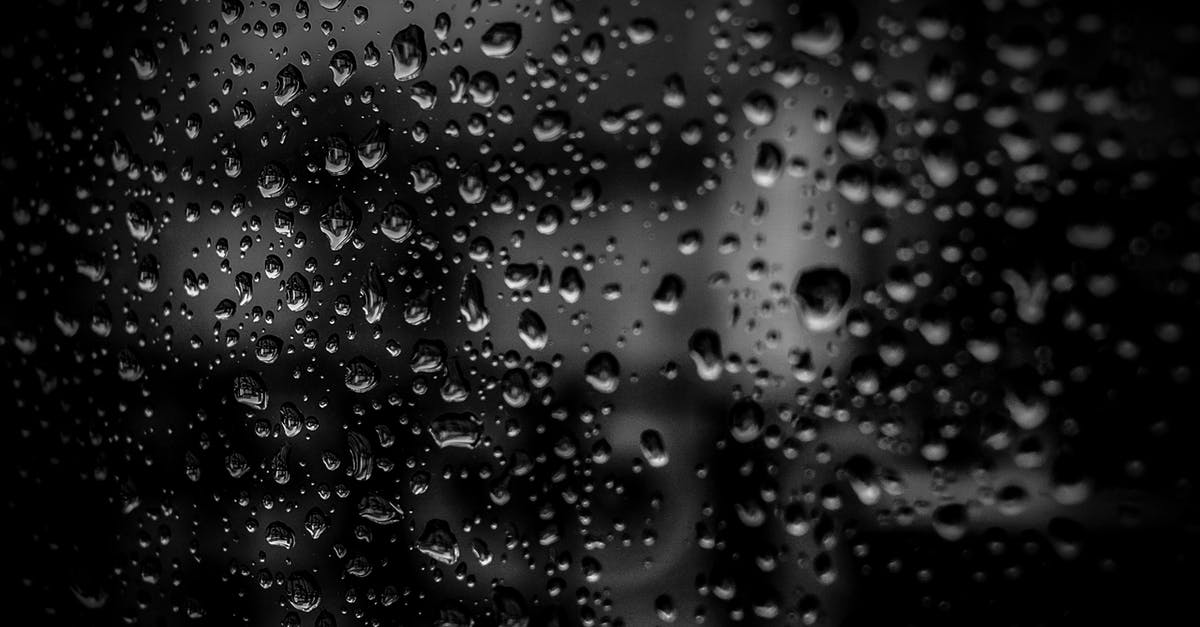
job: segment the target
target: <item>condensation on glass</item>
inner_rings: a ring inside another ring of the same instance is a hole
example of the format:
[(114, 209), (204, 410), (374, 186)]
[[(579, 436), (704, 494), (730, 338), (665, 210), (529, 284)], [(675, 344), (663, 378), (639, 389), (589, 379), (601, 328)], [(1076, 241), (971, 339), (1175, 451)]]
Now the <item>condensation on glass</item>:
[(10, 13), (0, 45), (3, 87), (0, 354), (5, 373), (7, 517), (20, 615), (66, 624), (503, 625), (805, 624), (1039, 624), (1166, 615), (1194, 589), (1195, 533), (1192, 397), (1200, 258), (1197, 26), (1186, 15), (1123, 3), (696, 0), (449, 1), (51, 0)]

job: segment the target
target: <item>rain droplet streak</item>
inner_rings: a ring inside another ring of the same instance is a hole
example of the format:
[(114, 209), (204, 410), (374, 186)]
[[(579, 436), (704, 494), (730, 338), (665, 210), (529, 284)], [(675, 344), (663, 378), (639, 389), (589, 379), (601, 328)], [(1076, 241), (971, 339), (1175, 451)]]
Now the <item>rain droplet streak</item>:
[(419, 78), (428, 60), (428, 51), (426, 47), (424, 32), (420, 26), (411, 24), (396, 33), (393, 37), (389, 51), (393, 61), (393, 77), (398, 81), (410, 81)]
[(487, 56), (493, 58), (506, 58), (513, 54), (521, 43), (522, 35), (522, 29), (519, 24), (512, 22), (501, 22), (493, 25), (482, 35), (480, 45), (482, 52)]
[(830, 331), (842, 323), (851, 294), (851, 284), (849, 276), (837, 267), (817, 267), (805, 270), (797, 277), (794, 289), (794, 293), (798, 301), (800, 318), (806, 328), (818, 332)]

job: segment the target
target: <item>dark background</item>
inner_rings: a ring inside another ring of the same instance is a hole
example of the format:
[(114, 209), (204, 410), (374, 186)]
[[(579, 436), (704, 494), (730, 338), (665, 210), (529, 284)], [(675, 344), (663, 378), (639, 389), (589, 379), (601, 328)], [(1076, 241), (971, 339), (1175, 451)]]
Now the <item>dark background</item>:
[[(245, 2), (241, 18), (226, 26), (219, 2), (32, 2), (3, 25), (4, 106), (0, 177), (9, 210), (0, 223), (6, 476), (13, 620), (93, 625), (317, 621), (324, 610), (340, 624), (434, 624), (452, 606), (484, 625), (504, 622), (492, 601), (500, 585), (520, 591), (532, 624), (656, 624), (655, 600), (669, 594), (682, 622), (739, 623), (1064, 625), (1186, 619), (1195, 582), (1194, 387), (1197, 251), (1197, 27), (1183, 8), (1129, 3), (958, 2), (643, 2), (575, 4), (572, 19), (555, 24), (548, 3), (364, 2), (370, 18), (355, 25), (354, 3), (332, 10)], [(423, 112), (392, 77), (387, 47), (395, 30), (418, 23), (433, 48), (435, 15), (446, 11), (462, 52), (431, 57), (421, 77), (437, 86), (438, 103)], [(867, 334), (809, 332), (799, 321), (792, 290), (799, 271), (834, 265), (851, 277), (850, 319), (870, 322)], [(814, 120), (865, 100), (886, 115), (883, 152), (856, 162)], [(352, 146), (381, 120), (393, 126), (386, 163), (335, 178), (322, 169), (328, 138), (341, 133)], [(407, 365), (417, 339), (442, 340), (473, 390), (467, 403), (447, 403), (437, 394), (446, 372), (417, 376)], [(478, 413), (490, 443), (471, 451), (435, 448), (424, 427), (445, 411)], [(283, 201), (260, 196), (255, 179), (268, 162), (286, 165), (304, 245), (272, 228)], [(361, 246), (331, 251), (317, 219), (340, 194), (362, 209)], [(490, 108), (450, 102), (447, 78), (455, 65), (498, 76), (501, 98)], [(489, 387), (513, 367), (552, 364), (551, 384), (514, 409)], [(268, 253), (284, 258), (282, 279), (259, 278), (253, 301), (219, 323), (212, 314), (239, 272), (261, 273)], [(468, 580), (414, 549), (429, 519), (446, 520), (456, 535)], [(497, 215), (486, 208), (508, 184), (533, 211), (554, 202), (571, 218), (553, 236), (536, 233), (533, 216)], [(806, 162), (808, 173), (762, 188), (749, 175), (763, 140)], [(881, 183), (895, 176), (908, 201), (891, 207), (838, 193), (852, 166)], [(727, 368), (719, 381), (701, 380), (687, 352), (696, 329), (718, 331)], [(493, 322), (477, 335), (458, 321), (459, 287), (469, 271), (480, 276)], [(293, 271), (327, 280), (300, 329), (277, 288)], [(370, 229), (389, 199), (413, 206), (420, 233), (398, 245)], [(378, 326), (363, 320), (357, 290), (371, 262), (387, 275), (388, 309)], [(395, 465), (359, 482), (345, 475), (350, 430)], [(494, 21), (520, 22), (523, 40), (512, 58), (487, 59), (477, 42)], [(510, 290), (502, 280), (508, 263), (542, 263), (555, 274), (550, 294)], [(597, 351), (611, 351), (622, 365), (618, 392), (604, 395), (584, 381), (585, 363)], [(764, 407), (767, 431), (747, 443), (731, 437), (731, 408), (744, 397)], [(282, 584), (295, 572), (310, 573), (323, 592), (318, 612), (295, 615)], [(570, 117), (570, 136), (541, 144), (527, 130), (549, 97)], [(289, 62), (301, 68), (307, 87), (295, 115), (272, 100), (277, 71)], [(233, 402), (232, 379), (247, 370), (258, 372), (271, 396), (263, 412)], [(865, 505), (848, 480), (866, 457), (871, 481), (892, 477), (904, 490)], [(845, 40), (831, 56), (796, 50), (792, 37), (837, 22)], [(383, 381), (366, 395), (345, 388), (343, 363), (361, 355), (379, 366)], [(389, 495), (406, 513), (396, 525), (374, 525), (356, 514), (365, 494)], [(654, 311), (651, 296), (667, 272), (684, 280), (683, 306), (674, 317)], [(525, 307), (544, 318), (552, 344), (531, 352), (514, 332)], [(949, 151), (963, 172), (952, 186), (931, 186), (920, 159)], [(339, 88), (329, 78), (330, 39), (359, 58), (356, 76)], [(131, 238), (125, 214), (134, 200), (150, 207), (158, 232), (146, 243)], [(961, 503), (970, 517), (961, 540), (937, 533), (935, 509)], [(671, 458), (664, 468), (640, 467), (643, 430), (661, 431)], [(269, 367), (254, 359), (252, 335), (270, 332), (294, 348)], [(279, 432), (279, 408), (286, 400), (320, 425), (291, 439)], [(443, 183), (426, 195), (413, 191), (409, 169), (422, 158), (437, 161)], [(556, 283), (567, 265), (582, 269), (588, 289), (576, 305), (560, 300)], [(487, 172), (487, 201), (469, 206), (457, 188), (472, 164)], [(764, 91), (779, 105), (774, 122), (755, 128), (741, 103)], [(1047, 291), (1039, 319), (1026, 319), (1017, 275)], [(925, 85), (940, 63), (956, 78), (952, 99), (934, 101)], [(157, 76), (140, 81), (129, 58), (138, 47), (156, 51)], [(677, 73), (687, 88), (684, 108), (664, 106), (662, 82)], [(279, 520), (297, 533), (291, 550), (266, 544), (265, 528)], [(146, 254), (158, 260), (158, 289), (146, 294), (135, 285)], [(1025, 430), (1011, 419), (1015, 404), (1047, 409), (1043, 423)], [(817, 380), (795, 378), (788, 354), (811, 350)], [(327, 511), (330, 529), (315, 541), (303, 529), (313, 506)], [(183, 293), (184, 270), (207, 274), (212, 286), (193, 299)], [(787, 88), (770, 77), (787, 62), (802, 66), (805, 81)], [(577, 59), (592, 32), (607, 43), (595, 67)], [(599, 187), (599, 204), (574, 213), (569, 202), (586, 185)], [(409, 298), (428, 303), (429, 321), (410, 326), (402, 313)], [(792, 502), (812, 525), (802, 538), (783, 529)], [(278, 485), (269, 464), (286, 442), (291, 480)], [(238, 130), (230, 111), (243, 98), (257, 110), (255, 123)], [(626, 29), (644, 19), (656, 25), (653, 42), (632, 44)], [(488, 238), (496, 252), (487, 263), (466, 257), (475, 238)], [(1004, 515), (995, 498), (1024, 489), (1023, 511)], [(535, 164), (548, 168), (547, 186), (531, 191), (522, 174)], [(134, 383), (118, 376), (123, 349), (144, 369)], [(683, 256), (676, 242), (693, 229), (704, 235), (699, 253)], [(484, 567), (471, 555), (471, 539), (484, 539), (497, 558)], [(112, 167), (116, 144), (133, 156), (138, 177)], [(250, 472), (236, 480), (224, 468), (232, 451), (248, 459)], [(998, 345), (1001, 357), (986, 364), (970, 354), (977, 341)], [(222, 148), (241, 152), (241, 176), (225, 176)], [(102, 258), (105, 278), (93, 283), (76, 268)], [(602, 437), (614, 450), (607, 464), (592, 462), (592, 446)], [(700, 144), (679, 141), (691, 119), (705, 124)], [(187, 140), (182, 122), (195, 113), (204, 121), (198, 138)], [(469, 115), (487, 116), (488, 136), (468, 133)], [(888, 225), (883, 243), (868, 243), (863, 225)], [(900, 344), (907, 359), (887, 366), (877, 356)], [(362, 63), (368, 40), (383, 52), (378, 68)], [(921, 331), (943, 324), (953, 331), (942, 345)], [(598, 583), (584, 579), (587, 558), (604, 567)], [(357, 557), (373, 566), (367, 577), (345, 573)], [(620, 133), (602, 130), (614, 112), (628, 120)], [(222, 272), (217, 240), (227, 239), (230, 271)], [(501, 483), (525, 455), (532, 471)], [(248, 316), (254, 305), (275, 313), (271, 324)], [(417, 496), (408, 486), (424, 472), (431, 487)], [(503, 506), (488, 497), (501, 484), (513, 495)], [(874, 376), (880, 391), (866, 394), (854, 383)], [(336, 472), (321, 464), (327, 450), (343, 459)], [(1051, 111), (1037, 104), (1058, 94), (1066, 104)], [(352, 313), (335, 315), (335, 298), (345, 295)], [(411, 136), (418, 122), (431, 130), (423, 144)], [(547, 594), (551, 577), (562, 577), (563, 594)], [(235, 55), (255, 68), (238, 76)], [(1029, 158), (1005, 148), (1036, 146)]]

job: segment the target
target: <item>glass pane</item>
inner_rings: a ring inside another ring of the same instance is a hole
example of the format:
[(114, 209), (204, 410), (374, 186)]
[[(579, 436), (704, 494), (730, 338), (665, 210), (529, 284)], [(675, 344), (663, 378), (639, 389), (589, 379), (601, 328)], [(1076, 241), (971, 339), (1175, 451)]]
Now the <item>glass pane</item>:
[(33, 624), (536, 625), (776, 624), (845, 625), (1177, 623), (1197, 582), (1192, 397), (1197, 329), (1199, 28), (1184, 6), (1040, 1), (502, 0), (105, 0), (14, 3), (0, 38), (2, 88), (0, 326), (14, 620)]

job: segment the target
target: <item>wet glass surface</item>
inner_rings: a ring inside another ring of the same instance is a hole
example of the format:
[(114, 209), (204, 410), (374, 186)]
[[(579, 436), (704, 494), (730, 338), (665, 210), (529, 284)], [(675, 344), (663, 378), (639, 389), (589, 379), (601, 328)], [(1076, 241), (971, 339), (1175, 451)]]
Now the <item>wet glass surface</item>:
[(1180, 623), (1197, 583), (1193, 395), (1200, 271), (1200, 28), (1183, 6), (1026, 1), (451, 1), (49, 0), (18, 3), (2, 27), (0, 343), (11, 621), (30, 624), (467, 625), (1039, 625)]

